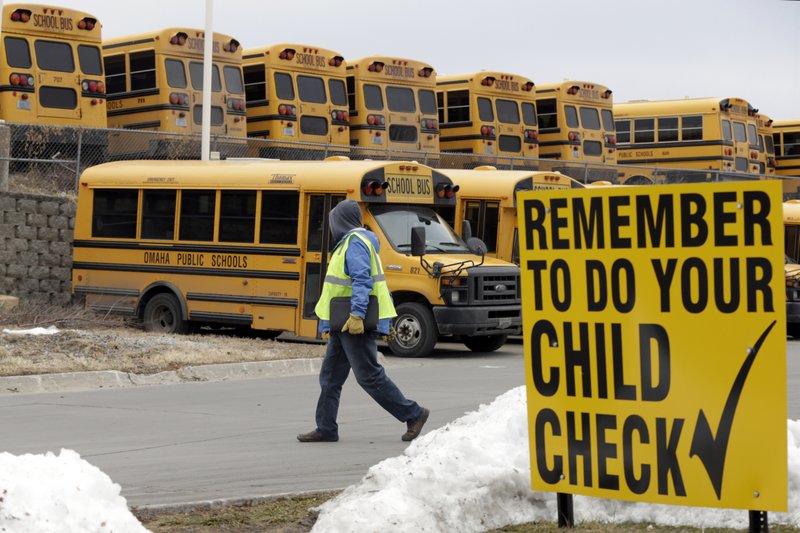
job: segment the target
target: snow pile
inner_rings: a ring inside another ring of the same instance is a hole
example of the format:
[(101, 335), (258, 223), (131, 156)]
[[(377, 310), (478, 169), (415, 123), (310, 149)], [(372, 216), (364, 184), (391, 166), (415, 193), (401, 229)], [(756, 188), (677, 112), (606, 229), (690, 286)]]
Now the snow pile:
[[(385, 460), (371, 468), (359, 484), (351, 486), (336, 498), (322, 505), (313, 532), (352, 532), (409, 531), (432, 532), (479, 532), (512, 524), (539, 521), (555, 522), (557, 516), (555, 494), (530, 491), (530, 469), (525, 388), (518, 387), (500, 396), (493, 402), (417, 439), (406, 450), (403, 455)], [(598, 521), (610, 523), (637, 522), (704, 527), (747, 527), (747, 511), (648, 504), (575, 496), (575, 522)], [(800, 421), (788, 421), (789, 492), (788, 513), (769, 513), (770, 522), (800, 526)]]
[(47, 328), (37, 327), (35, 328), (20, 330), (3, 329), (2, 332), (6, 334), (31, 335), (49, 335), (56, 334), (60, 332), (60, 330), (54, 326), (50, 326)]
[(7, 453), (0, 453), (0, 531), (19, 533), (59, 533), (110, 532), (118, 533), (148, 532), (129, 511), (125, 498), (120, 495), (121, 488), (99, 469), (84, 460), (74, 451), (62, 449), (59, 455), (51, 453), (40, 455), (29, 454), (18, 456)]

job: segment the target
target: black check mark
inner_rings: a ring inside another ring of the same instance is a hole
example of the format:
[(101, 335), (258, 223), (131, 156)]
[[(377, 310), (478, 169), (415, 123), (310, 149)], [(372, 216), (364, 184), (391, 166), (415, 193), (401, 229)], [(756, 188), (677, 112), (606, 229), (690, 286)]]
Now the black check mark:
[(715, 437), (706, 416), (702, 409), (700, 410), (690, 449), (690, 457), (698, 456), (705, 468), (716, 493), (718, 500), (721, 499), (721, 492), (726, 454), (737, 405), (747, 378), (748, 374), (763, 343), (776, 323), (774, 320), (761, 335), (744, 362), (734, 382), (725, 404)]

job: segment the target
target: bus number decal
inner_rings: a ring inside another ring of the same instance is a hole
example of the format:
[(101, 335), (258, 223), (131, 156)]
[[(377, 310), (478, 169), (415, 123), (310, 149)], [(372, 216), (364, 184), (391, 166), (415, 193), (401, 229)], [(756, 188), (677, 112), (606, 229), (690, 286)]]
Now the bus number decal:
[(34, 14), (32, 18), (34, 27), (50, 30), (64, 32), (73, 30), (73, 20), (67, 17), (58, 17), (54, 15), (48, 15)]
[(114, 100), (116, 101), (107, 101), (107, 109), (110, 110), (122, 109), (123, 107), (123, 102), (119, 100)]
[(420, 267), (412, 267), (414, 266), (410, 267), (410, 274), (415, 275), (421, 274), (420, 273)]
[(298, 53), (295, 55), (297, 64), (311, 67), (316, 68), (327, 68), (327, 60), (325, 56), (318, 55), (305, 53)]

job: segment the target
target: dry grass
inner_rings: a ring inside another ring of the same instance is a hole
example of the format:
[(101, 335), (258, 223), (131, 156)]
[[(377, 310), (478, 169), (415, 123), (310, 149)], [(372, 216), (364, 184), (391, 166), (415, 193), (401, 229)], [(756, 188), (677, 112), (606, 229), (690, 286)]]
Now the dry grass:
[[(115, 370), (140, 374), (151, 374), (193, 365), (277, 360), (323, 356), (325, 347), (318, 344), (284, 342), (234, 335), (230, 332), (223, 334), (204, 333), (189, 335), (173, 335), (148, 333), (130, 325), (118, 318), (101, 316), (77, 307), (27, 306), (14, 311), (0, 314), (0, 376), (10, 376), (82, 371)], [(24, 335), (9, 333), (5, 330), (56, 327), (60, 332), (50, 335)]]

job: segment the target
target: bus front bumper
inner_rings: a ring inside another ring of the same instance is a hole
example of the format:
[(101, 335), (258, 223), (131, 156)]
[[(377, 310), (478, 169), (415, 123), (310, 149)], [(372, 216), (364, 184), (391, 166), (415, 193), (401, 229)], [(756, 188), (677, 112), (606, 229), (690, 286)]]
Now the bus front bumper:
[(502, 334), (515, 335), (520, 333), (522, 325), (521, 306), (517, 305), (504, 306), (434, 307), (433, 312), (439, 332), (443, 335), (483, 335)]

